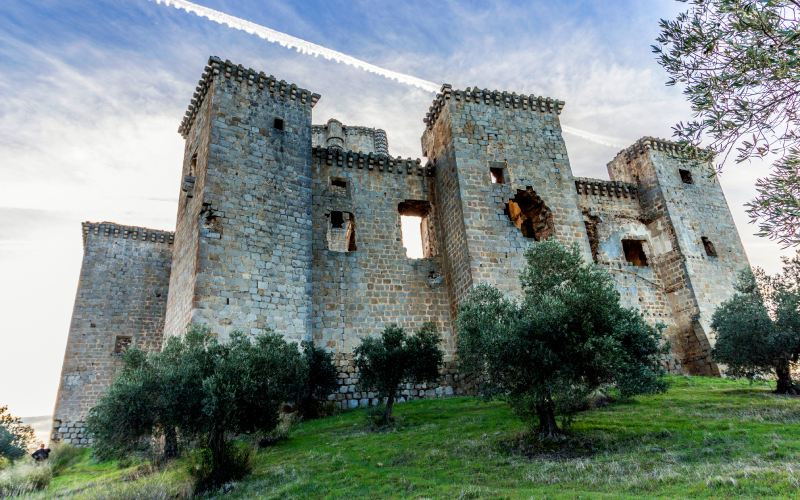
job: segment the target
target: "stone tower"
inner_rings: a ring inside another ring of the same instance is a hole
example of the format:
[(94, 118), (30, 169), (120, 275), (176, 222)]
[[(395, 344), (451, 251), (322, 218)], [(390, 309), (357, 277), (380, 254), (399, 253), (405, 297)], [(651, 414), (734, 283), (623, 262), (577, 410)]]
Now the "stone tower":
[(561, 134), (559, 114), (565, 103), (552, 99), (506, 92), (475, 89), (454, 90), (445, 84), (429, 110), (422, 139), (423, 154), (435, 165), (437, 202), (453, 311), (469, 287), (478, 283), (489, 283), (508, 293), (519, 293), (519, 272), (524, 266), (523, 250), (533, 241), (553, 237), (566, 244), (577, 243), (588, 257), (590, 251), (565, 145)]
[(311, 334), (312, 249), (311, 244), (311, 109), (320, 96), (284, 81), (211, 57), (179, 130), (186, 140), (176, 228), (176, 237), (165, 324), (165, 336), (182, 334), (190, 323), (205, 324), (226, 337), (233, 329), (255, 334), (271, 328), (294, 340), (309, 339)]

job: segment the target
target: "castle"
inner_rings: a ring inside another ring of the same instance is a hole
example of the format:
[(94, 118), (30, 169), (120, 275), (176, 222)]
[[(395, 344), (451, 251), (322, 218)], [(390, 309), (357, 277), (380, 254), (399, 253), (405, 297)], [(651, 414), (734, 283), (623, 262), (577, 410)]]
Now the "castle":
[[(718, 374), (708, 355), (714, 340), (709, 322), (715, 307), (730, 296), (738, 272), (749, 264), (709, 158), (699, 151), (647, 136), (619, 153), (607, 166), (611, 181), (573, 177), (558, 117), (565, 103), (551, 98), (474, 88), (456, 90), (444, 84), (424, 120), (422, 154), (428, 161), (390, 157), (384, 130), (349, 126), (332, 119), (325, 125), (312, 125), (312, 108), (321, 96), (252, 69), (211, 57), (179, 128), (185, 147), (175, 233), (103, 222), (83, 224), (84, 255), (54, 415), (52, 439), (87, 444), (83, 421), (89, 409), (108, 386), (127, 346), (159, 349), (165, 337), (182, 334), (190, 323), (204, 323), (224, 337), (235, 329), (255, 334), (271, 328), (294, 341), (309, 339), (334, 353), (341, 386), (331, 398), (344, 408), (374, 403), (375, 394), (358, 392), (351, 353), (360, 340), (393, 322), (412, 330), (431, 320), (439, 326), (449, 362), (438, 385), (406, 387), (404, 398), (463, 393), (454, 365), (454, 315), (460, 300), (474, 283), (489, 283), (510, 294), (520, 293), (518, 274), (524, 264), (523, 251), (533, 241), (549, 238), (578, 246), (585, 257), (610, 271), (625, 305), (639, 308), (650, 322), (664, 322), (672, 350), (665, 362), (672, 372)], [(408, 258), (402, 239), (401, 216), (417, 216), (422, 258)]]

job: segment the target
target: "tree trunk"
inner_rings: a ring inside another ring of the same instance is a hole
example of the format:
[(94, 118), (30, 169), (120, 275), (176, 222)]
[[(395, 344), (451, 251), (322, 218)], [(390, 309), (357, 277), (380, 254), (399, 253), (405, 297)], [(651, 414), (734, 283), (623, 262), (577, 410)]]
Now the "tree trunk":
[(536, 410), (539, 422), (537, 433), (541, 439), (552, 439), (562, 435), (562, 431), (558, 428), (554, 412), (555, 409), (552, 401), (548, 400), (540, 404), (536, 405)]
[(793, 382), (791, 377), (789, 360), (782, 360), (776, 364), (775, 369), (777, 377), (777, 387), (775, 392), (778, 394), (794, 394), (792, 395), (800, 394), (800, 390)]
[(178, 456), (178, 446), (176, 428), (170, 426), (165, 429), (164, 438), (164, 459), (170, 459), (174, 458)]
[(384, 421), (387, 425), (391, 422), (393, 406), (395, 401), (395, 396), (392, 392), (387, 398), (386, 407), (384, 414)]
[(211, 451), (212, 459), (212, 468), (211, 477), (212, 486), (216, 486), (223, 483), (227, 478), (222, 477), (223, 464), (226, 458), (226, 450), (225, 435), (224, 431), (214, 428), (209, 439), (209, 447)]

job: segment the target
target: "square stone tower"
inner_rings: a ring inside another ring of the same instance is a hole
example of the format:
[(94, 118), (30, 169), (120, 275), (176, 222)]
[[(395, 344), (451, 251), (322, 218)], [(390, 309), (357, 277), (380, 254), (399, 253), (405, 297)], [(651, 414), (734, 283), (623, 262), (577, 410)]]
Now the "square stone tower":
[(206, 324), (224, 336), (235, 330), (259, 334), (270, 327), (293, 340), (309, 339), (311, 334), (312, 247), (311, 226), (311, 109), (320, 97), (285, 81), (212, 57), (207, 65), (179, 131), (186, 139), (173, 259), (165, 323), (165, 336), (181, 335), (190, 323)]

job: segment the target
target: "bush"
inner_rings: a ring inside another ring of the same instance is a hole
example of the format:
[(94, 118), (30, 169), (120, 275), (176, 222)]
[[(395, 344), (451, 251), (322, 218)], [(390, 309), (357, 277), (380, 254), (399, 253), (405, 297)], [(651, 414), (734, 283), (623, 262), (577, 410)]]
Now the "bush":
[(520, 301), (506, 297), (498, 290), (488, 285), (475, 286), (460, 303), (457, 321), (458, 351), (462, 372), (479, 380), (484, 396), (505, 398), (522, 418), (538, 425), (536, 432), (540, 438), (553, 438), (562, 434), (555, 419), (556, 415), (568, 416), (585, 407), (586, 398), (600, 387), (615, 386), (622, 396), (664, 390), (659, 360), (666, 347), (661, 343), (659, 329), (647, 324), (639, 312), (621, 307), (612, 279), (604, 270), (583, 261), (577, 248), (568, 249), (553, 240), (532, 244), (525, 254), (527, 264), (520, 277), (523, 294)]
[(0, 497), (4, 497), (19, 496), (31, 493), (43, 489), (48, 486), (53, 476), (53, 472), (50, 464), (46, 462), (42, 463), (36, 463), (27, 458), (14, 463), (0, 472)]
[(249, 444), (239, 441), (227, 443), (222, 454), (222, 460), (220, 464), (214, 457), (214, 453), (211, 449), (206, 447), (193, 450), (189, 455), (187, 462), (187, 467), (195, 482), (195, 487), (201, 491), (206, 491), (230, 481), (236, 481), (248, 475), (252, 469), (253, 448)]
[(427, 323), (414, 335), (408, 336), (404, 330), (395, 324), (386, 327), (379, 338), (365, 338), (354, 352), (357, 368), (359, 372), (359, 385), (362, 390), (376, 390), (380, 396), (386, 398), (386, 404), (382, 419), (377, 422), (373, 417), (372, 422), (386, 424), (391, 423), (393, 406), (401, 383), (406, 382), (417, 383), (437, 380), (443, 359), (443, 353), (439, 345), (441, 340), (434, 324)]
[(55, 476), (59, 474), (69, 467), (78, 462), (88, 451), (84, 448), (79, 448), (66, 443), (57, 443), (52, 448), (49, 456), (47, 460), (52, 470), (53, 475)]
[(305, 419), (311, 419), (319, 417), (323, 408), (327, 396), (337, 389), (337, 373), (330, 354), (323, 349), (315, 347), (312, 342), (304, 341), (302, 345), (303, 359), (305, 366), (305, 375), (297, 405), (300, 416)]

